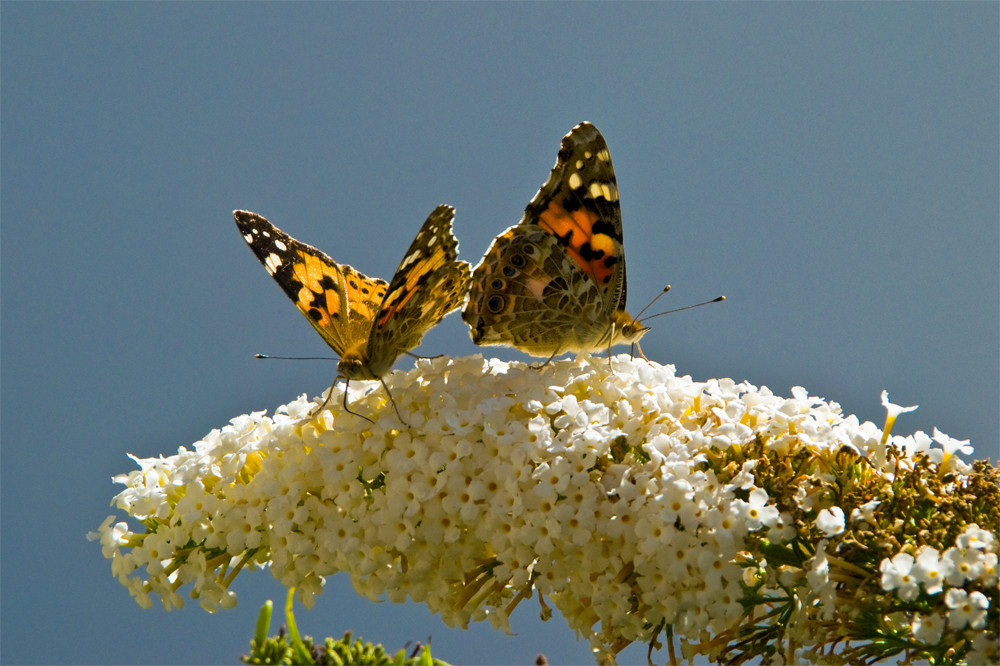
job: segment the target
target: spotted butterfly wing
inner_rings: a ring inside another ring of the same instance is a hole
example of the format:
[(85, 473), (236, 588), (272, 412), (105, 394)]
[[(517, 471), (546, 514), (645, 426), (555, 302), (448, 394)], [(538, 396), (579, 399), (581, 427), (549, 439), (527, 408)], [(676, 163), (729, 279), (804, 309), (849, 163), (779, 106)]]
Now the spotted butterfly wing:
[(582, 123), (564, 137), (551, 175), (526, 208), (522, 221), (498, 236), (474, 271), (463, 319), (469, 324), (473, 341), (481, 345), (510, 345), (535, 356), (552, 356), (564, 352), (589, 352), (636, 341), (648, 330), (633, 320), (625, 311), (626, 286), (624, 252), (617, 184), (607, 145), (599, 131), (590, 123)]
[(386, 294), (388, 283), (381, 279), (368, 277), (347, 264), (339, 264), (321, 251), (293, 238), (275, 226), (262, 216), (238, 209), (234, 214), (235, 221), (246, 243), (270, 274), (311, 324), (333, 350), (342, 357), (350, 351), (367, 344), (374, 316)]
[(324, 253), (289, 236), (261, 216), (244, 211), (234, 211), (234, 218), (247, 244), (289, 297), (341, 359), (337, 372), (347, 379), (378, 379), (388, 372), (399, 355), (418, 344), (425, 333), (446, 314), (460, 306), (469, 280), (469, 264), (457, 261), (457, 243), (451, 231), (454, 208), (439, 205), (428, 217), (400, 265), (391, 283), (366, 276), (350, 266), (337, 263)]
[(607, 310), (625, 309), (626, 296), (625, 263), (622, 222), (616, 178), (606, 141), (594, 125), (585, 122), (576, 126), (562, 140), (556, 163), (548, 179), (528, 205), (519, 224), (529, 230), (543, 230), (551, 234), (579, 268), (596, 284), (602, 295), (603, 305)]
[(396, 357), (419, 344), (425, 334), (447, 314), (460, 307), (467, 292), (471, 273), (470, 263), (457, 260), (459, 243), (451, 231), (455, 208), (443, 205), (437, 207), (426, 220), (397, 269), (373, 323), (369, 344), (370, 370), (379, 376), (388, 371)]

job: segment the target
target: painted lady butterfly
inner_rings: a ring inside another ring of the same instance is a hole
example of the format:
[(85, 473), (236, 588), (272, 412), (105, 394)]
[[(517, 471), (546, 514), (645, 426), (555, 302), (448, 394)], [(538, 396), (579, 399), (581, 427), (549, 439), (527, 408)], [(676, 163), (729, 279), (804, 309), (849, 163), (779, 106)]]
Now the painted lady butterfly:
[(260, 215), (240, 210), (234, 211), (235, 221), (245, 241), (264, 266), (326, 342), (339, 355), (338, 376), (350, 380), (381, 380), (390, 371), (397, 357), (418, 345), (424, 334), (450, 312), (460, 307), (470, 278), (470, 264), (457, 260), (458, 242), (451, 230), (454, 208), (443, 205), (437, 207), (425, 221), (390, 282), (365, 276), (349, 265), (336, 263), (326, 254), (287, 235)]
[(473, 272), (468, 301), (462, 314), (477, 345), (508, 345), (535, 356), (552, 356), (567, 352), (591, 352), (637, 342), (649, 329), (625, 313), (626, 279), (621, 217), (615, 176), (607, 145), (599, 131), (589, 123), (580, 123), (563, 138), (556, 163), (548, 179), (528, 205), (521, 221), (498, 236)]

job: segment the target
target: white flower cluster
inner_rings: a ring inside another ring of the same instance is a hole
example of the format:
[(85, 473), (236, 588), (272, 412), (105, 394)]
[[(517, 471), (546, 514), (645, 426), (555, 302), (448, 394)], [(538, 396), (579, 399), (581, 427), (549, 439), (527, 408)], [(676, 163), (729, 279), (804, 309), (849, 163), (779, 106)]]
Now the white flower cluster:
[[(969, 583), (976, 588), (995, 589), (998, 583), (998, 559), (1000, 544), (992, 533), (972, 523), (956, 538), (955, 545), (942, 552), (928, 546), (919, 546), (915, 556), (904, 551), (884, 560), (880, 564), (882, 588), (894, 592), (902, 601), (911, 602), (917, 599), (922, 589), (929, 597), (943, 593), (939, 613), (913, 613), (911, 628), (914, 639), (929, 645), (939, 644), (946, 626), (954, 632), (961, 632), (966, 629), (981, 630), (986, 627), (989, 599), (979, 590), (968, 591), (962, 587)], [(973, 645), (973, 652), (968, 655), (968, 663), (996, 663), (999, 654), (995, 639), (984, 632), (970, 632), (968, 636)], [(958, 641), (953, 635), (948, 644)]]
[[(228, 584), (246, 564), (265, 565), (309, 607), (327, 575), (346, 570), (361, 595), (422, 602), (454, 626), (485, 619), (506, 630), (512, 609), (536, 591), (562, 613), (572, 628), (589, 639), (598, 656), (610, 658), (632, 640), (647, 641), (667, 623), (685, 640), (702, 643), (740, 621), (745, 586), (754, 584), (755, 568), (747, 568), (746, 536), (754, 532), (779, 545), (797, 536), (790, 518), (756, 482), (754, 461), (745, 461), (719, 478), (709, 461), (714, 452), (737, 450), (755, 443), (781, 455), (804, 446), (819, 454), (849, 449), (873, 459), (885, 452), (883, 431), (796, 387), (790, 399), (729, 379), (698, 382), (675, 376), (674, 368), (623, 356), (551, 361), (540, 368), (479, 358), (420, 360), (414, 370), (386, 377), (404, 426), (377, 382), (351, 382), (350, 409), (374, 419), (374, 423), (345, 412), (336, 392), (325, 410), (310, 419), (313, 404), (300, 397), (268, 419), (261, 411), (245, 415), (170, 458), (136, 460), (141, 469), (115, 478), (127, 488), (116, 497), (117, 507), (143, 524), (134, 529), (109, 517), (97, 534), (118, 578), (145, 607), (156, 593), (167, 608), (184, 604), (177, 590), (185, 584), (208, 611), (236, 603)], [(953, 568), (938, 568), (938, 578), (984, 576), (989, 568), (987, 532), (963, 533), (968, 544), (944, 555)], [(794, 498), (799, 508), (814, 508), (816, 541), (844, 531), (844, 511), (817, 505), (817, 494), (804, 490)], [(927, 450), (932, 439), (921, 433), (892, 442), (906, 451)], [(821, 544), (808, 580), (830, 587)], [(851, 515), (854, 521), (875, 510), (874, 504)], [(979, 621), (971, 610), (968, 625)]]

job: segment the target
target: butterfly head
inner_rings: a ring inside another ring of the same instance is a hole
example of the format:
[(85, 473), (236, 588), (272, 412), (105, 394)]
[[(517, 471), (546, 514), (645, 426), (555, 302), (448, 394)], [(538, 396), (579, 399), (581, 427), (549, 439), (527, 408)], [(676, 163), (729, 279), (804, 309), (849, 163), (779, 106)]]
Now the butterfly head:
[(643, 325), (640, 321), (634, 319), (623, 310), (620, 310), (613, 313), (611, 317), (611, 334), (612, 338), (610, 346), (625, 344), (633, 344), (639, 341), (651, 327)]
[(338, 374), (348, 380), (377, 380), (391, 368), (373, 368), (367, 356), (364, 342), (344, 351), (338, 364)]

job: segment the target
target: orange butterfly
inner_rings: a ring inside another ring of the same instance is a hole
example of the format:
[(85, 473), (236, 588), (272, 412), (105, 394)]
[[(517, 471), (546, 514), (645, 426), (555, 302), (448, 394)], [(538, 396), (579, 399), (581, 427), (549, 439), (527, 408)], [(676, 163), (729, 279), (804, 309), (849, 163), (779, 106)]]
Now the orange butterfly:
[[(467, 262), (457, 261), (458, 243), (451, 230), (454, 208), (443, 205), (437, 207), (425, 221), (390, 282), (366, 276), (350, 266), (337, 263), (324, 253), (289, 236), (260, 215), (240, 210), (234, 211), (234, 218), (245, 241), (264, 266), (326, 342), (339, 355), (338, 376), (348, 380), (379, 380), (388, 389), (383, 379), (399, 356), (418, 345), (425, 333), (450, 312), (460, 306), (468, 287), (471, 269)], [(347, 392), (345, 388), (343, 405), (347, 411)]]

